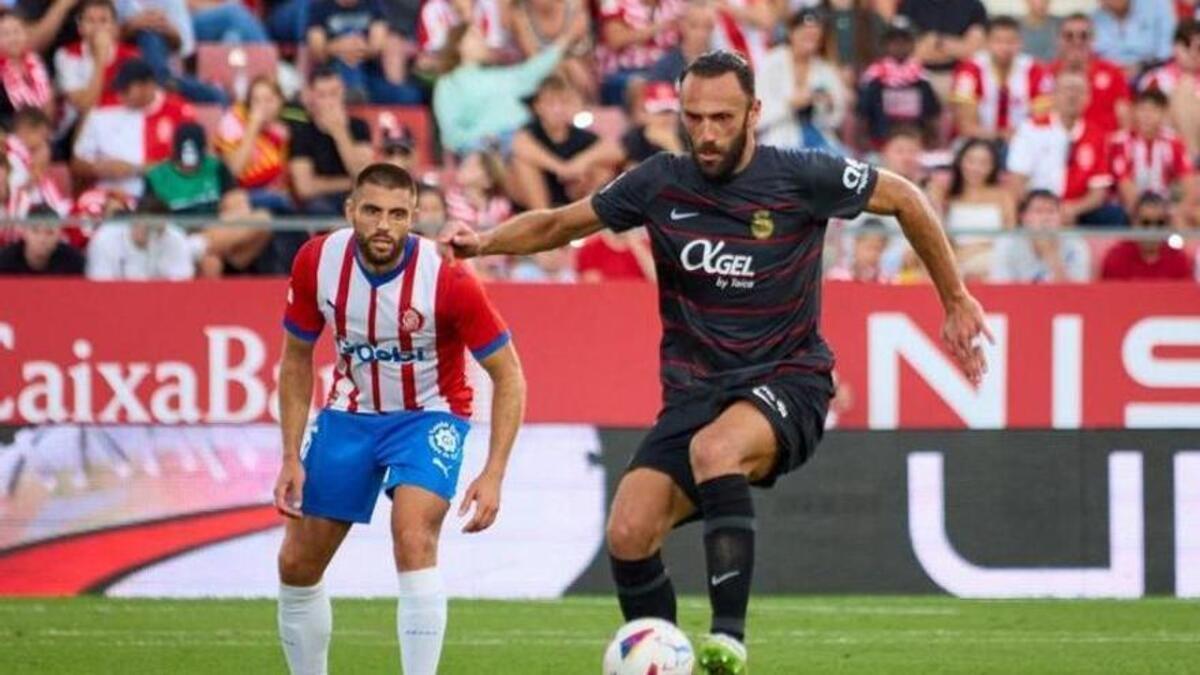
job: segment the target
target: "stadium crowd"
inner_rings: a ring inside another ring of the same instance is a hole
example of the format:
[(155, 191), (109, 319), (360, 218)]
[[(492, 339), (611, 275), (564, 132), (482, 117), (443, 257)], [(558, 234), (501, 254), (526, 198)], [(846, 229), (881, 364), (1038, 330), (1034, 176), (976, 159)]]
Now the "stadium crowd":
[[(684, 152), (675, 80), (688, 62), (713, 47), (740, 51), (754, 68), (762, 104), (759, 139), (781, 147), (826, 149), (869, 159), (924, 186), (952, 234), (964, 276), (978, 281), (1025, 282), (1197, 278), (1195, 245), (1172, 240), (1101, 240), (1058, 230), (1120, 226), (1187, 231), (1200, 227), (1200, 21), (1200, 7), (1190, 0), (1101, 0), (1092, 14), (1051, 15), (1048, 0), (1029, 0), (1021, 18), (992, 14), (977, 0), (247, 0), (0, 0), (0, 112), (4, 149), (0, 170), (0, 274), (84, 274), (93, 279), (179, 279), (237, 274), (285, 274), (300, 244), (320, 228), (280, 230), (240, 224), (290, 217), (337, 219), (354, 173), (373, 160), (396, 162), (421, 177), (416, 232), (431, 237), (450, 219), (487, 229), (519, 210), (566, 204), (658, 151)], [(482, 261), (478, 271), (487, 278), (549, 282), (653, 278), (654, 266), (646, 234), (605, 232), (578, 246), (523, 259)], [(830, 278), (892, 283), (919, 283), (925, 275), (894, 221), (867, 215), (831, 226), (827, 258)], [(189, 229), (160, 223), (171, 216), (210, 217), (212, 225)], [(20, 218), (60, 217), (64, 227), (20, 227)], [(988, 236), (1022, 228), (1037, 236)]]

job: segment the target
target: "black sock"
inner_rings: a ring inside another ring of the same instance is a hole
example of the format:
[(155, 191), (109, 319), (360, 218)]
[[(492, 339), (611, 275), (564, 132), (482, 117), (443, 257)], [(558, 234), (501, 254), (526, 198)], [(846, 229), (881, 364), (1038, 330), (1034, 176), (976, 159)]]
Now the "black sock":
[(746, 615), (750, 592), (754, 560), (754, 511), (748, 482), (745, 476), (737, 474), (716, 477), (698, 485), (705, 528), (704, 539), (708, 572), (708, 590), (713, 613), (712, 632), (726, 634), (744, 641)]
[(661, 618), (676, 623), (676, 598), (673, 586), (662, 562), (660, 552), (642, 560), (626, 561), (610, 556), (613, 576), (617, 589), (619, 603), (626, 621), (647, 617)]

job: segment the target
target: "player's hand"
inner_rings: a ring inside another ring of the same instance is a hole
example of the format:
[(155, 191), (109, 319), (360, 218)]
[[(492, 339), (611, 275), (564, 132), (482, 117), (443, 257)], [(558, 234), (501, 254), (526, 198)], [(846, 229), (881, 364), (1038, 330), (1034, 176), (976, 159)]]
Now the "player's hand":
[(302, 491), (305, 478), (305, 472), (303, 466), (298, 458), (284, 458), (274, 489), (274, 505), (281, 515), (292, 518), (302, 518), (301, 505)]
[(474, 533), (483, 531), (493, 524), (498, 513), (500, 500), (501, 486), (501, 476), (485, 471), (475, 479), (465, 493), (464, 498), (458, 512), (460, 518), (465, 516), (470, 511), (471, 503), (475, 504), (474, 514), (470, 520), (463, 528), (463, 533)]
[(482, 244), (480, 236), (475, 230), (465, 223), (452, 221), (443, 229), (438, 239), (443, 257), (448, 260), (472, 258), (479, 255)]
[(983, 309), (979, 302), (968, 294), (961, 300), (956, 301), (947, 306), (942, 335), (943, 340), (968, 380), (977, 386), (987, 371), (987, 363), (982, 349), (980, 337), (985, 337), (990, 343), (995, 344), (994, 337), (986, 325)]

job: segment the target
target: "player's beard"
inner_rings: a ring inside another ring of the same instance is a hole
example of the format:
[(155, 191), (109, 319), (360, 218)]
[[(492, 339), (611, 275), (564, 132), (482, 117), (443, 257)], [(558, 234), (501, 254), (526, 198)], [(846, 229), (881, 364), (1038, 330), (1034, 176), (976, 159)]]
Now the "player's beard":
[(726, 181), (731, 177), (745, 150), (748, 140), (749, 128), (748, 130), (749, 116), (747, 115), (741, 130), (731, 142), (728, 151), (724, 153), (719, 163), (714, 168), (708, 169), (700, 160), (698, 152), (720, 152), (720, 148), (714, 144), (707, 144), (696, 147), (689, 135), (685, 135), (694, 161), (701, 172), (706, 178), (716, 181)]
[[(389, 236), (374, 234), (368, 236), (356, 232), (355, 237), (364, 260), (371, 265), (378, 268), (388, 268), (393, 266), (399, 258), (403, 249), (399, 241)], [(372, 244), (372, 240), (382, 241), (386, 239), (390, 245), (385, 254), (379, 254)]]

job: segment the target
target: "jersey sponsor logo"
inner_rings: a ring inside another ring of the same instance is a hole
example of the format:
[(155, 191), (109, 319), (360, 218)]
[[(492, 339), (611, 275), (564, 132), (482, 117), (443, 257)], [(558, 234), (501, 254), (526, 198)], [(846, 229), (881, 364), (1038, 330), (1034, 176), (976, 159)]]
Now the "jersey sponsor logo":
[(714, 242), (704, 239), (696, 239), (687, 244), (682, 250), (680, 256), (682, 266), (688, 271), (702, 271), (711, 275), (746, 279), (754, 277), (753, 256), (723, 253), (725, 241)]
[(773, 234), (775, 226), (771, 213), (767, 210), (760, 210), (753, 213), (750, 224), (751, 233), (757, 239), (767, 239)]
[(402, 332), (407, 333), (413, 333), (418, 331), (425, 325), (425, 318), (421, 313), (412, 307), (408, 307), (402, 312), (399, 322), (399, 327)]
[(461, 452), (462, 438), (457, 428), (449, 422), (439, 422), (430, 429), (428, 436), (428, 442), (433, 454), (431, 461), (448, 479), (452, 468), (452, 464), (459, 461)]
[(684, 220), (698, 216), (700, 212), (681, 212), (674, 208), (671, 209), (670, 216), (670, 220), (675, 221)]
[(845, 158), (846, 167), (843, 172), (843, 184), (846, 189), (850, 190), (854, 190), (857, 194), (861, 194), (869, 179), (870, 174), (868, 165), (852, 158)]
[(375, 362), (387, 362), (408, 363), (427, 360), (427, 354), (425, 348), (419, 348), (412, 350), (401, 350), (398, 346), (382, 347), (365, 343), (359, 343), (339, 342), (339, 353), (344, 356), (355, 358), (360, 362), (368, 363)]

